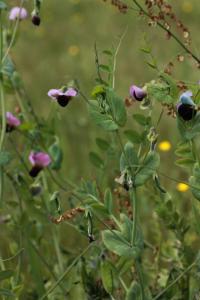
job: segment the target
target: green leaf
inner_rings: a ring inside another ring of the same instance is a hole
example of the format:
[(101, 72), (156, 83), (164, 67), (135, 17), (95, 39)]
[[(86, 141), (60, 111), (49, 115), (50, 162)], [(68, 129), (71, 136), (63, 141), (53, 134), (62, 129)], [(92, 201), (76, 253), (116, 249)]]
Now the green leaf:
[(95, 123), (98, 126), (102, 128), (107, 131), (113, 131), (118, 129), (118, 125), (114, 122), (111, 116), (105, 113), (101, 113), (97, 101), (90, 101), (91, 105), (89, 107), (90, 115), (92, 119)]
[(139, 253), (139, 249), (136, 247), (131, 247), (131, 245), (129, 245), (127, 240), (124, 239), (123, 234), (119, 231), (115, 230), (109, 231), (111, 230), (104, 230), (102, 233), (102, 239), (104, 244), (107, 249), (116, 254), (120, 256), (128, 257), (130, 258), (134, 258), (138, 257)]
[(179, 116), (177, 119), (177, 126), (179, 130), (179, 132), (183, 140), (190, 140), (199, 135), (200, 133), (200, 113), (198, 112), (194, 118), (190, 121), (186, 121), (182, 120)]
[(188, 157), (192, 158), (191, 148), (189, 142), (183, 142), (179, 143), (176, 150), (175, 149), (175, 154), (180, 157)]
[(6, 3), (4, 1), (0, 1), (0, 10), (6, 9), (7, 7)]
[(147, 65), (154, 69), (158, 68), (157, 67), (155, 63), (154, 62), (150, 62), (146, 61)]
[(142, 297), (141, 289), (140, 285), (136, 282), (134, 281), (131, 285), (127, 292), (126, 296), (126, 300), (140, 300), (144, 299)]
[[(120, 163), (120, 171), (122, 172), (128, 167), (132, 167), (132, 169), (134, 169), (134, 165), (138, 165), (139, 164), (137, 155), (136, 151), (135, 151), (132, 143), (129, 142), (125, 145), (124, 149), (124, 153), (121, 154)], [(136, 166), (135, 168), (137, 168)]]
[(59, 143), (56, 143), (52, 144), (49, 148), (49, 153), (52, 159), (53, 160), (51, 164), (51, 168), (55, 170), (59, 170), (61, 167), (61, 166), (63, 159), (63, 153), (61, 149), (58, 144)]
[(35, 124), (30, 122), (25, 122), (23, 123), (19, 126), (18, 127), (19, 130), (24, 131), (30, 131), (35, 129)]
[(149, 48), (140, 48), (140, 51), (145, 52), (143, 53), (150, 54), (151, 53), (151, 49)]
[(108, 55), (109, 56), (113, 56), (113, 55), (112, 51), (108, 50), (103, 50), (102, 53)]
[(92, 96), (92, 97), (96, 99), (99, 94), (101, 94), (105, 93), (105, 89), (103, 85), (98, 85), (94, 87), (91, 94)]
[(0, 281), (7, 279), (13, 276), (14, 275), (14, 271), (12, 270), (3, 270), (5, 271), (0, 271)]
[(137, 186), (143, 185), (148, 179), (152, 176), (159, 166), (160, 162), (160, 158), (158, 153), (154, 152), (150, 152), (147, 156), (141, 167), (140, 167), (135, 179), (134, 184)]
[(112, 294), (113, 292), (114, 287), (113, 278), (113, 269), (111, 264), (107, 261), (103, 260), (101, 263), (101, 269), (100, 267), (102, 282), (104, 287), (107, 292), (107, 293)]
[(106, 99), (108, 104), (111, 111), (111, 114), (114, 120), (119, 126), (123, 127), (125, 124), (127, 120), (127, 116), (125, 106), (123, 101), (120, 97), (116, 95), (112, 89), (108, 89), (110, 90), (107, 90)]
[(178, 97), (179, 93), (179, 89), (178, 89), (176, 81), (169, 75), (166, 73), (161, 73), (160, 76), (168, 85), (170, 89), (170, 94), (175, 101)]
[(155, 99), (153, 100), (157, 101), (161, 103), (172, 104), (178, 99), (174, 99), (170, 94), (169, 85), (165, 83), (161, 82), (155, 83), (156, 82), (152, 82), (147, 85), (147, 91), (150, 99)]
[(196, 199), (200, 201), (200, 169), (198, 165), (199, 164), (195, 164), (193, 170), (193, 177), (192, 175), (189, 179), (189, 182), (191, 186), (191, 190), (193, 195)]
[(186, 157), (187, 158), (182, 158), (175, 161), (175, 165), (180, 166), (178, 167), (189, 168), (193, 167), (193, 166), (195, 162), (195, 160), (189, 157), (188, 158)]
[[(125, 214), (120, 214), (120, 218), (122, 222), (121, 229), (122, 234), (125, 239), (129, 242), (131, 243), (132, 239), (132, 235), (133, 225), (134, 222), (129, 219)], [(143, 237), (142, 232), (138, 226), (136, 232), (136, 237), (135, 244), (141, 252), (143, 249), (144, 245), (143, 241)]]
[(90, 160), (92, 164), (96, 167), (101, 169), (102, 167), (103, 169), (104, 163), (103, 161), (98, 154), (94, 152), (90, 152), (89, 155)]
[(10, 297), (15, 297), (15, 294), (11, 293), (13, 292), (7, 289), (1, 288), (0, 289), (0, 295)]
[(108, 65), (100, 64), (99, 67), (100, 70), (108, 73), (111, 73), (111, 71)]
[(110, 144), (105, 140), (100, 138), (96, 138), (96, 143), (99, 148), (103, 151), (107, 151), (110, 147)]
[(133, 118), (139, 125), (144, 126), (148, 124), (149, 124), (150, 120), (149, 117), (145, 117), (144, 115), (140, 114), (133, 114), (132, 118), (133, 116)]
[(134, 143), (136, 144), (140, 144), (142, 141), (142, 137), (134, 130), (128, 130), (124, 131), (124, 133), (128, 140), (132, 142), (134, 145)]
[(98, 202), (94, 203), (94, 201), (91, 205), (90, 203), (90, 207), (93, 212), (100, 217), (105, 218), (103, 219), (108, 219), (110, 215), (109, 214), (108, 210), (107, 209), (102, 203)]
[(6, 151), (1, 151), (0, 154), (0, 166), (4, 166), (8, 164), (9, 164), (12, 159), (12, 157), (10, 153)]
[(104, 198), (104, 202), (105, 206), (110, 214), (112, 213), (113, 209), (113, 203), (112, 194), (110, 188), (107, 188), (105, 191)]

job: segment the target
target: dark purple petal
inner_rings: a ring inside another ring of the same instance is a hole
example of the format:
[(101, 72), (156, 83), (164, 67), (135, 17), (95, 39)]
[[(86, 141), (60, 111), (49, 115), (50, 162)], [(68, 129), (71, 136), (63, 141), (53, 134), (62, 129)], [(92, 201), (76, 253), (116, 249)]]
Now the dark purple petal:
[(29, 175), (32, 177), (36, 177), (38, 174), (42, 169), (42, 167), (36, 166), (35, 166), (29, 171)]
[(66, 104), (68, 104), (70, 99), (71, 99), (71, 96), (61, 95), (60, 94), (57, 98), (57, 102), (58, 102), (60, 106), (64, 107), (68, 105)]
[(181, 103), (177, 105), (177, 108), (178, 114), (183, 120), (188, 121), (190, 120), (196, 115), (197, 111), (193, 105), (183, 104), (182, 105)]

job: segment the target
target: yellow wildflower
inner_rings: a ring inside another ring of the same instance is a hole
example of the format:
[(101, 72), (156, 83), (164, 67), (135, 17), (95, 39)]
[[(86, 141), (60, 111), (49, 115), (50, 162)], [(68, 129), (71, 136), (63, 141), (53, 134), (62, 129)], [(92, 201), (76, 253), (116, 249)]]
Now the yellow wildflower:
[(183, 183), (178, 183), (176, 187), (179, 192), (185, 192), (189, 190), (189, 186), (187, 184)]
[(165, 140), (165, 141), (160, 142), (158, 145), (159, 150), (165, 152), (169, 151), (171, 148), (171, 143), (169, 141)]

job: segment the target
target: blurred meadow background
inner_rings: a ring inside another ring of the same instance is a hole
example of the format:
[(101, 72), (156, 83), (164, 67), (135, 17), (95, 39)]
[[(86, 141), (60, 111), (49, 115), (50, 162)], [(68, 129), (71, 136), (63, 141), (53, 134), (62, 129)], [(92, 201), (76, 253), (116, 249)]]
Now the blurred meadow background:
[[(58, 88), (73, 79), (78, 79), (81, 88), (89, 97), (94, 84), (96, 73), (94, 45), (96, 41), (100, 60), (105, 58), (101, 55), (102, 51), (118, 44), (119, 36), (126, 32), (117, 58), (116, 79), (116, 89), (119, 95), (125, 98), (129, 95), (129, 88), (132, 83), (140, 86), (156, 77), (156, 72), (146, 64), (146, 55), (139, 49), (144, 47), (144, 38), (145, 34), (148, 43), (152, 48), (152, 52), (155, 56), (160, 70), (170, 61), (175, 63), (173, 77), (180, 80), (197, 83), (200, 78), (199, 70), (191, 59), (186, 59), (182, 62), (177, 62), (177, 55), (182, 54), (180, 47), (172, 40), (167, 40), (164, 33), (158, 27), (149, 27), (144, 19), (138, 17), (133, 9), (126, 14), (120, 14), (117, 9), (101, 0), (47, 0), (43, 2), (41, 17), (41, 26), (35, 27), (27, 20), (21, 22), (19, 39), (11, 55), (21, 75), (28, 95), (38, 116), (47, 120), (53, 104), (46, 94), (50, 88)], [(78, 182), (82, 178), (89, 179), (96, 178), (96, 169), (91, 163), (89, 157), (89, 151), (99, 151), (95, 141), (97, 135), (105, 138), (106, 134), (94, 125), (89, 116), (86, 105), (81, 98), (77, 98), (64, 110), (58, 108), (55, 112), (58, 121), (52, 125), (49, 121), (49, 126), (55, 126), (57, 131), (64, 154), (64, 162), (59, 176)], [(176, 158), (174, 152), (179, 136), (175, 128), (175, 119), (169, 117), (165, 114), (159, 127), (158, 147), (161, 157), (161, 171), (173, 177), (181, 179), (187, 179), (186, 173), (173, 164)], [(199, 0), (179, 0), (170, 1), (177, 15), (190, 30), (192, 39), (192, 49), (199, 54), (200, 45), (199, 34), (199, 18), (200, 4)], [(156, 227), (151, 227), (150, 217), (153, 205), (149, 200), (153, 195), (147, 196), (147, 189), (141, 194), (142, 210), (142, 225), (145, 230), (148, 221), (148, 230), (149, 240), (153, 243), (159, 241)], [(77, 239), (81, 243), (81, 237), (74, 231), (63, 224), (60, 234), (61, 247), (64, 253), (70, 252), (77, 247)], [(179, 208), (187, 212), (190, 192), (180, 188), (175, 182), (162, 177), (162, 184), (174, 191), (177, 203), (181, 203)], [(14, 229), (12, 235), (8, 233), (9, 227), (4, 224), (0, 233), (2, 253), (5, 257), (10, 255), (8, 244), (10, 239), (14, 239)], [(48, 231), (49, 226), (42, 229), (48, 239), (42, 251), (49, 250), (49, 258), (54, 252), (49, 248), (51, 235)], [(86, 299), (77, 292), (78, 287), (76, 286), (68, 299)], [(114, 176), (118, 175), (115, 171), (118, 167), (118, 160), (113, 165), (113, 174), (111, 188), (115, 187)], [(135, 105), (127, 112), (130, 116), (140, 109)], [(31, 1), (26, 1), (25, 6), (31, 14), (32, 6)], [(13, 110), (12, 94), (7, 101), (8, 107)], [(16, 1), (8, 1), (10, 7), (20, 4)], [(136, 126), (134, 122), (130, 117), (129, 126)], [(154, 113), (159, 115), (161, 108), (159, 107)], [(190, 243), (193, 238), (191, 235), (187, 242)], [(73, 282), (73, 273), (69, 279)], [(28, 282), (29, 274), (24, 280)]]

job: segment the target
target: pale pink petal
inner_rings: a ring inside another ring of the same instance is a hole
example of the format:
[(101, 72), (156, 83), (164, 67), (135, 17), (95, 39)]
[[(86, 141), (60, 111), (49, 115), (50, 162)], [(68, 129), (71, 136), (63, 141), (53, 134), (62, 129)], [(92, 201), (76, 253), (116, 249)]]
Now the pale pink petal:
[(17, 19), (18, 17), (21, 20), (26, 19), (28, 16), (27, 10), (25, 8), (21, 7), (13, 7), (10, 11), (9, 16), (9, 20), (13, 21)]
[(8, 125), (15, 127), (19, 126), (21, 123), (21, 121), (10, 112), (6, 112), (6, 120)]

